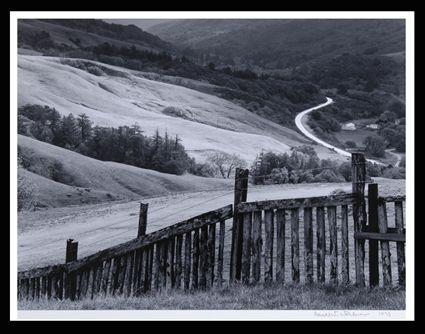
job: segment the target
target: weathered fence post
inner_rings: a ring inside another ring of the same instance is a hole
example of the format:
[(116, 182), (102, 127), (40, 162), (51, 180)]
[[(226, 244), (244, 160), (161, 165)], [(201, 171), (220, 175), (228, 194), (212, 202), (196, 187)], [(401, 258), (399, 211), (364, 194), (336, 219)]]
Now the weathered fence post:
[[(379, 232), (378, 217), (378, 184), (374, 183), (368, 185), (368, 231), (376, 233)], [(369, 283), (371, 287), (379, 285), (379, 264), (378, 241), (376, 240), (369, 240)]]
[[(363, 231), (366, 224), (366, 216), (364, 194), (366, 175), (366, 161), (363, 153), (352, 153), (352, 191), (355, 196), (356, 194), (356, 202), (353, 207), (354, 232), (359, 232)], [(355, 257), (356, 279), (356, 284), (360, 287), (365, 287), (365, 282), (364, 266), (365, 252), (364, 247), (365, 243), (364, 239), (355, 239)]]
[(71, 262), (75, 260), (77, 260), (78, 248), (78, 242), (73, 240), (74, 239), (69, 239), (67, 240), (66, 249), (66, 257), (65, 261), (66, 263)]
[[(383, 285), (385, 288), (393, 286), (392, 285), (391, 260), (391, 255), (390, 250), (389, 241), (385, 240), (380, 241), (381, 249), (382, 273), (383, 281)], [(386, 202), (382, 199), (378, 199), (378, 215), (379, 233), (387, 233), (388, 229), (387, 215), (386, 208)]]
[[(76, 286), (76, 274), (74, 273), (69, 273), (71, 274), (66, 274), (65, 283), (65, 299), (69, 298), (72, 300), (76, 299), (75, 298)], [(73, 240), (74, 239), (68, 239), (66, 245), (66, 251), (65, 262), (68, 263), (77, 260), (78, 252), (78, 242)]]
[(232, 244), (231, 251), (230, 274), (230, 281), (233, 282), (241, 279), (242, 257), (243, 229), (243, 216), (239, 213), (238, 213), (236, 208), (238, 204), (242, 202), (246, 202), (247, 198), (248, 184), (248, 178), (249, 170), (245, 169), (237, 168), (235, 174), (234, 202), (234, 213), (232, 229)]
[(148, 203), (140, 203), (139, 222), (138, 228), (138, 232), (137, 237), (140, 237), (145, 235), (146, 233), (147, 221)]
[[(405, 286), (405, 247), (404, 242), (397, 242), (397, 261), (398, 265), (399, 285), (401, 286)], [(403, 224), (404, 226), (403, 219), (403, 203), (400, 201), (394, 203), (395, 207), (395, 223), (398, 234), (403, 234)]]

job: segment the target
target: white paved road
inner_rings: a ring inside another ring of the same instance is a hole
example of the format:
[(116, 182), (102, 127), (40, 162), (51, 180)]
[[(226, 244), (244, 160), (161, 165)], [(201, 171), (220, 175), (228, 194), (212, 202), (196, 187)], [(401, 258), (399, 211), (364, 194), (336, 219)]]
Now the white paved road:
[[(295, 119), (295, 123), (298, 129), (306, 136), (315, 142), (330, 149), (343, 156), (351, 157), (351, 153), (336, 147), (320, 139), (310, 132), (307, 129), (303, 124), (302, 120), (306, 115), (315, 110), (320, 109), (334, 103), (333, 99), (326, 97), (327, 101), (324, 103), (303, 111), (298, 114)], [(384, 163), (371, 159), (366, 159), (367, 161), (381, 165), (385, 165)]]

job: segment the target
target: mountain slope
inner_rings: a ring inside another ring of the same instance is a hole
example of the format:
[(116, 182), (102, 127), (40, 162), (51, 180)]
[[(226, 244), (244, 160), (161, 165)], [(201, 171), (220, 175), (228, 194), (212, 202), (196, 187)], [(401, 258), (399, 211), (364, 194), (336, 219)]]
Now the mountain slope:
[(66, 115), (70, 113), (76, 114), (85, 113), (97, 124), (106, 126), (131, 125), (137, 122), (146, 134), (151, 135), (158, 129), (161, 133), (168, 131), (170, 135), (179, 135), (183, 144), (191, 155), (202, 160), (211, 151), (218, 150), (238, 154), (250, 163), (262, 149), (286, 153), (290, 148), (307, 142), (305, 138), (296, 132), (276, 124), (226, 100), (180, 86), (144, 79), (143, 73), (89, 61), (62, 59), (50, 57), (28, 56), (20, 55), (18, 77), (19, 77), (18, 100), (19, 106), (27, 104), (41, 104), (56, 108), (60, 113)]
[(36, 196), (37, 206), (48, 207), (57, 207), (69, 205), (95, 203), (113, 200), (126, 199), (155, 196), (184, 191), (200, 191), (231, 187), (229, 180), (199, 177), (191, 175), (180, 176), (158, 172), (118, 163), (101, 161), (84, 156), (77, 153), (23, 136), (18, 134), (18, 147), (25, 169), (20, 169), (21, 175), (26, 178), (29, 185), (33, 190)]
[(127, 26), (107, 23), (101, 20), (87, 19), (48, 19), (44, 20), (24, 19), (18, 20), (18, 42), (20, 47), (40, 49), (58, 48), (63, 50), (83, 48), (98, 45), (104, 43), (109, 43), (119, 47), (124, 46), (128, 47), (134, 45), (141, 49), (172, 52), (176, 50), (171, 44), (161, 40), (160, 38), (142, 30), (134, 25)]
[(170, 42), (183, 47), (189, 47), (197, 51), (212, 55), (223, 61), (244, 64), (256, 65), (266, 68), (281, 68), (295, 66), (308, 62), (321, 60), (345, 53), (364, 54), (386, 54), (404, 51), (405, 30), (403, 20), (351, 20), (284, 19), (280, 20), (175, 20), (150, 27), (148, 31)]

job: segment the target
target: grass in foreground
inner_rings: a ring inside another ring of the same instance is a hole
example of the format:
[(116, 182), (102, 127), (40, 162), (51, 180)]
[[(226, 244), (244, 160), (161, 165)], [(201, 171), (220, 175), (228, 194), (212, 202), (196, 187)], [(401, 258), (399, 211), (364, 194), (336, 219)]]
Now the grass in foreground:
[(370, 310), (374, 309), (385, 310), (405, 310), (405, 291), (400, 289), (361, 289), (354, 287), (304, 286), (285, 285), (284, 287), (275, 285), (268, 287), (261, 286), (251, 287), (237, 285), (232, 287), (215, 288), (209, 291), (170, 291), (148, 294), (141, 297), (126, 298), (121, 296), (111, 297), (98, 297), (92, 300), (88, 299), (79, 301), (60, 300), (24, 301), (19, 301), (19, 309), (24, 310), (94, 310), (98, 309), (121, 310), (185, 310), (189, 309), (204, 310), (231, 309), (236, 310), (241, 309), (264, 310), (302, 310), (337, 309), (344, 310), (351, 309)]

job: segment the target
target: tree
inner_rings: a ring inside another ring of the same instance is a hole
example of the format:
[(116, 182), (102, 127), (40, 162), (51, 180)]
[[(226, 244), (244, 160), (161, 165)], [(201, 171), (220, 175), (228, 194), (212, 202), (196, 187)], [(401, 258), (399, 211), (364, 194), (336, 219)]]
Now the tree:
[(329, 169), (325, 169), (319, 174), (314, 177), (314, 181), (317, 182), (345, 182), (345, 178), (340, 175), (337, 175), (334, 171)]
[(377, 137), (368, 136), (364, 141), (365, 149), (366, 153), (370, 154), (377, 157), (384, 157), (385, 155), (385, 149), (386, 145), (384, 140), (382, 137), (376, 136)]
[(337, 171), (344, 177), (345, 181), (350, 182), (352, 179), (352, 170), (351, 163), (349, 162), (342, 162)]
[(74, 148), (78, 146), (81, 142), (80, 132), (77, 125), (75, 118), (72, 113), (67, 116), (63, 116), (60, 129), (57, 137), (58, 145), (59, 146), (67, 148)]
[(284, 184), (289, 182), (289, 172), (287, 168), (283, 167), (284, 168), (276, 168), (272, 170), (270, 174), (270, 178), (273, 182), (272, 183), (280, 184)]
[(383, 113), (382, 113), (380, 117), (378, 118), (377, 123), (382, 124), (391, 123), (395, 123), (395, 121), (397, 117), (395, 113), (388, 110)]
[(82, 113), (83, 114), (79, 114), (77, 120), (77, 124), (79, 128), (80, 131), (81, 141), (84, 142), (88, 139), (90, 138), (92, 129), (92, 123), (89, 118), (86, 114)]
[(235, 154), (230, 154), (222, 151), (218, 151), (209, 155), (207, 162), (214, 166), (217, 170), (220, 175), (224, 178), (230, 178), (231, 174), (237, 167), (242, 168), (246, 167), (246, 162), (237, 155)]

